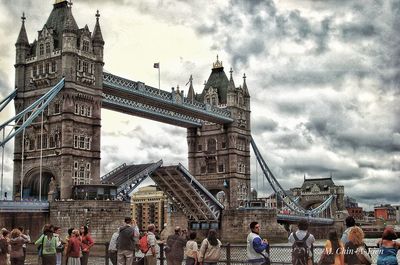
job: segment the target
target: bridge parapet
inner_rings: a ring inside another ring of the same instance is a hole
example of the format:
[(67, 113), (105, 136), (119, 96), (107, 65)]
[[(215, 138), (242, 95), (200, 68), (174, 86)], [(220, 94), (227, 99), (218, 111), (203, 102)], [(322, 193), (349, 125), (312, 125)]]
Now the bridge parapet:
[(32, 201), (0, 201), (0, 212), (49, 212), (49, 202), (47, 201), (38, 202)]

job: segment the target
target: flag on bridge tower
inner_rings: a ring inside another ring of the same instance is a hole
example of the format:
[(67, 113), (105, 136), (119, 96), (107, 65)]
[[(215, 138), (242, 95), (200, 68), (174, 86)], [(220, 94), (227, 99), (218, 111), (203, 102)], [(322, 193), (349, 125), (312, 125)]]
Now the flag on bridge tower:
[(158, 69), (158, 77), (159, 85), (158, 90), (159, 88), (159, 94), (160, 92), (160, 63), (158, 62), (156, 63), (154, 63), (153, 67)]

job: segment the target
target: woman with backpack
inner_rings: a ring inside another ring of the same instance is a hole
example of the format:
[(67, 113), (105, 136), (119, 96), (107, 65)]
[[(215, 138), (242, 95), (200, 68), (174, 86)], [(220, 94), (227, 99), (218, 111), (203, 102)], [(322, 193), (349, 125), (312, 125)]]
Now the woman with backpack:
[(377, 261), (377, 265), (398, 265), (397, 256), (398, 251), (399, 253), (400, 243), (395, 241), (397, 239), (397, 235), (392, 227), (387, 227), (384, 231), (381, 239), (378, 243), (379, 248), (380, 246), (378, 259)]
[(207, 238), (206, 238), (202, 241), (199, 253), (198, 260), (200, 264), (207, 265), (216, 265), (220, 258), (221, 254), (221, 246), (222, 244), (218, 238), (217, 240), (217, 234), (216, 230), (210, 228)]
[(332, 265), (330, 264), (339, 265), (344, 265), (344, 246), (342, 242), (338, 239), (338, 235), (336, 230), (333, 229), (329, 231), (328, 236), (328, 240), (326, 241), (324, 251), (318, 263), (318, 265)]
[(58, 240), (53, 234), (53, 226), (49, 224), (46, 224), (43, 229), (43, 233), (40, 237), (35, 243), (35, 245), (39, 247), (39, 256), (41, 256), (42, 263), (40, 264), (45, 265), (56, 265), (56, 249), (58, 244)]

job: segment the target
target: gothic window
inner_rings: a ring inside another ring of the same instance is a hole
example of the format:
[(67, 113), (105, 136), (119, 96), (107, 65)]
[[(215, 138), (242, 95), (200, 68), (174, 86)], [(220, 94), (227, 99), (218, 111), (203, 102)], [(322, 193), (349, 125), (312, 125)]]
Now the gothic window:
[(57, 100), (54, 104), (54, 114), (60, 114), (60, 102), (58, 101)]
[(221, 144), (221, 148), (224, 149), (226, 148), (226, 142), (222, 142)]
[(78, 60), (78, 71), (81, 71), (82, 69), (82, 62), (79, 58)]
[(91, 106), (89, 106), (88, 105), (87, 110), (86, 116), (91, 117), (92, 115), (92, 113)]
[(208, 152), (213, 153), (217, 152), (216, 151), (216, 140), (214, 139), (209, 139), (207, 143), (207, 148)]
[(214, 95), (212, 98), (212, 105), (217, 105), (216, 97)]
[(83, 65), (83, 72), (88, 73), (88, 62), (85, 62), (84, 60)]
[(50, 43), (46, 43), (46, 54), (50, 54)]
[(39, 75), (42, 75), (43, 73), (43, 65), (41, 64), (38, 65), (39, 71)]
[(50, 73), (50, 63), (46, 63), (45, 68), (45, 73)]
[(224, 168), (224, 164), (219, 164), (218, 168), (218, 172), (221, 173), (223, 173), (225, 171)]
[(85, 184), (85, 168), (82, 164), (79, 169), (78, 176), (78, 184)]
[(38, 136), (37, 134), (36, 148), (38, 150), (42, 149), (41, 148), (41, 134), (39, 134)]
[(42, 42), (39, 46), (39, 55), (44, 55), (44, 46)]
[(207, 172), (210, 173), (215, 173), (216, 171), (216, 162), (214, 161), (208, 161), (207, 166)]
[(90, 137), (86, 137), (85, 140), (85, 149), (90, 150), (90, 146), (91, 142)]
[(79, 115), (79, 104), (75, 104), (75, 114)]
[(55, 147), (60, 147), (60, 138), (58, 133), (56, 133), (54, 137), (55, 145)]
[(28, 150), (34, 150), (35, 148), (35, 139), (33, 138), (29, 138), (29, 141)]
[(54, 135), (50, 135), (49, 142), (49, 148), (55, 148), (55, 142)]
[(83, 42), (83, 51), (89, 51), (89, 41), (85, 40)]
[(210, 104), (210, 98), (208, 96), (206, 99), (206, 103)]
[(199, 144), (197, 149), (199, 150), (197, 151), (202, 151), (202, 146), (203, 145)]
[(79, 139), (79, 147), (80, 149), (84, 149), (85, 147), (85, 136), (80, 136)]
[(79, 144), (78, 146), (78, 136), (76, 135), (74, 135), (74, 148), (78, 148)]
[(52, 61), (51, 70), (52, 73), (55, 73), (56, 71), (56, 61)]
[(42, 144), (43, 149), (46, 149), (47, 147), (47, 136), (48, 138), (47, 134), (43, 134), (42, 139), (43, 143)]
[(206, 172), (206, 166), (204, 165), (202, 165), (200, 170), (201, 174), (205, 174)]
[(83, 105), (81, 105), (80, 108), (80, 115), (84, 116), (85, 113), (85, 109)]
[(34, 65), (32, 69), (32, 77), (36, 77), (37, 75), (37, 69), (38, 71), (37, 65)]

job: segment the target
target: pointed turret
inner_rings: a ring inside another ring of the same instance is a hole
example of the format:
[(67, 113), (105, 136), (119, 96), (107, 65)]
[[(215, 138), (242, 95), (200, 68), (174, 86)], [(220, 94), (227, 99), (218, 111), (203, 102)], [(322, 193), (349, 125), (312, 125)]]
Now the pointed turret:
[(72, 14), (72, 4), (70, 1), (69, 6), (68, 8), (68, 5), (65, 14), (66, 14), (65, 17), (63, 28), (63, 32), (76, 33), (78, 32), (79, 28)]
[(98, 10), (97, 9), (96, 18), (96, 22), (92, 37), (92, 39), (93, 43), (97, 43), (99, 44), (104, 45), (104, 41), (101, 30), (99, 22), (99, 19), (100, 15)]
[(195, 98), (195, 94), (192, 82), (193, 81), (192, 74), (189, 79), (189, 84), (190, 82), (187, 98), (192, 102), (193, 102)]
[(233, 73), (233, 69), (231, 67), (230, 69), (230, 78), (228, 87), (228, 91), (235, 91), (235, 85), (232, 74)]
[(246, 80), (246, 75), (244, 72), (243, 79), (243, 87), (242, 87), (244, 92), (244, 96), (246, 97), (250, 97), (250, 95), (247, 87)]
[(25, 20), (26, 18), (24, 12), (21, 18), (22, 19), (22, 23), (18, 38), (16, 44), (17, 45), (22, 45), (29, 46), (29, 43), (25, 27)]

